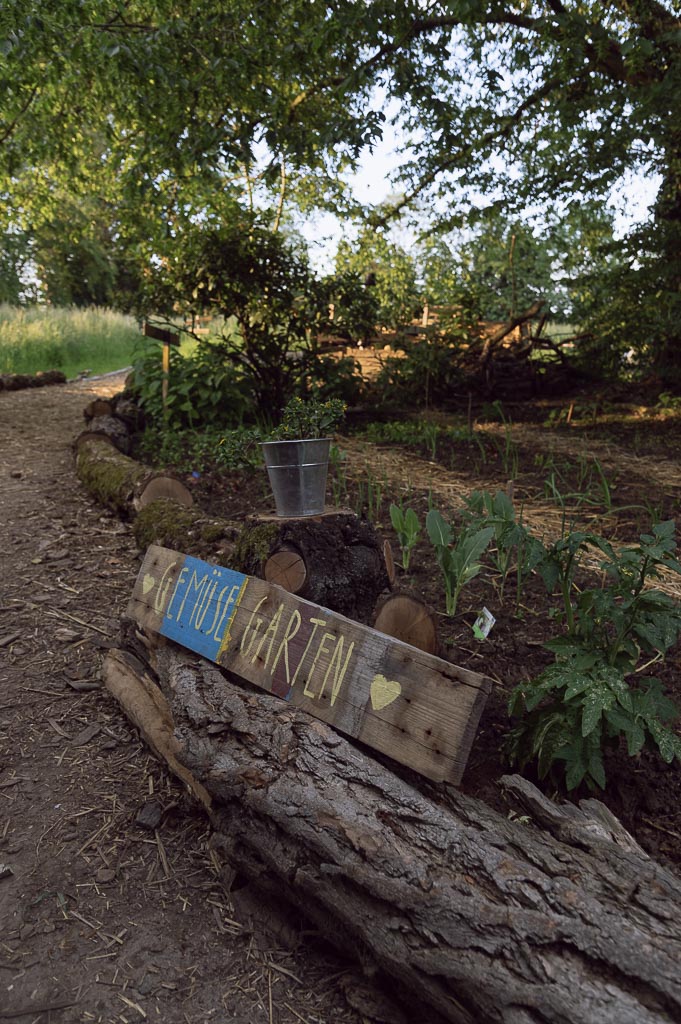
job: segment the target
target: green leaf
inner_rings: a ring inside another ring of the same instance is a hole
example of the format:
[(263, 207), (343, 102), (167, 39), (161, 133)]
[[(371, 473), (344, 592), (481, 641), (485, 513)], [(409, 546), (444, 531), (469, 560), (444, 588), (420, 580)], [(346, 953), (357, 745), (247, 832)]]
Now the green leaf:
[(402, 510), (394, 503), (390, 505), (389, 512), (392, 525), (396, 532), (398, 533), (402, 530), (404, 521)]
[(429, 537), (432, 544), (437, 547), (447, 547), (452, 541), (453, 536), (451, 528), (446, 522), (439, 511), (436, 509), (432, 509), (427, 513), (426, 520), (426, 526)]

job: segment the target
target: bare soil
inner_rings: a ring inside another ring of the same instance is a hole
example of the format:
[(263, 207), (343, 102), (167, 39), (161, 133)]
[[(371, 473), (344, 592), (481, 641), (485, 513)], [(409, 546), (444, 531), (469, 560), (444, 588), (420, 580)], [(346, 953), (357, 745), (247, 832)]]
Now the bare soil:
[(211, 846), (206, 821), (140, 742), (100, 683), (102, 654), (118, 641), (120, 616), (131, 593), (140, 558), (126, 526), (97, 507), (77, 484), (70, 444), (82, 427), (82, 409), (94, 395), (111, 395), (122, 388), (121, 376), (0, 395), (2, 564), (0, 584), (0, 1020), (24, 1022), (203, 1022), (355, 1024), (372, 1016), (398, 1021), (401, 1014), (327, 949), (322, 935), (301, 936), (297, 922), (262, 904), (248, 889), (226, 890), (221, 861)]

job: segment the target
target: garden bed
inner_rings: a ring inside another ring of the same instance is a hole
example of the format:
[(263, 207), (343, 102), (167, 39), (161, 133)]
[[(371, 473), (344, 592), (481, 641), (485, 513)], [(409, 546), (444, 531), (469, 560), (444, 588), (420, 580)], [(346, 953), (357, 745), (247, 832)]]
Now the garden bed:
[[(677, 415), (646, 416), (639, 411), (617, 419), (612, 413), (580, 415), (573, 412), (572, 423), (516, 425), (508, 421), (479, 423), (472, 437), (442, 416), (412, 428), (409, 445), (403, 427), (382, 426), (367, 434), (339, 439), (340, 456), (331, 467), (328, 496), (337, 505), (349, 507), (373, 521), (392, 544), (398, 568), (397, 585), (421, 595), (436, 612), (444, 655), (457, 664), (491, 676), (497, 683), (484, 713), (463, 782), (463, 790), (503, 810), (497, 779), (509, 769), (503, 746), (509, 731), (508, 700), (513, 687), (538, 675), (553, 659), (543, 644), (561, 630), (549, 612), (557, 606), (537, 575), (523, 580), (519, 600), (514, 579), (508, 579), (502, 602), (493, 572), (486, 569), (462, 590), (455, 616), (445, 616), (442, 578), (424, 528), (406, 572), (399, 567), (400, 549), (388, 515), (391, 502), (414, 509), (422, 525), (431, 506), (454, 522), (472, 490), (508, 489), (524, 522), (547, 541), (576, 528), (597, 534), (617, 545), (632, 545), (652, 523), (675, 517), (681, 496), (681, 466), (668, 457), (681, 449), (681, 422)], [(678, 762), (668, 765), (656, 754), (645, 750), (631, 759), (623, 748), (606, 754), (607, 789), (599, 796), (655, 859), (678, 867), (681, 863), (681, 775)], [(272, 500), (263, 470), (212, 471), (203, 465), (183, 475), (200, 506), (209, 514), (235, 520), (271, 509)], [(681, 707), (681, 647), (678, 643), (667, 652), (666, 660), (643, 671), (662, 680), (666, 693)], [(589, 553), (575, 581), (580, 588), (599, 586), (604, 582), (597, 554)], [(471, 626), (484, 606), (497, 618), (488, 639), (476, 640)], [(657, 584), (678, 601), (681, 579), (671, 572)], [(555, 791), (548, 778), (540, 785), (548, 793)], [(587, 795), (584, 787), (573, 792), (574, 797)], [(530, 767), (525, 773), (537, 782)]]

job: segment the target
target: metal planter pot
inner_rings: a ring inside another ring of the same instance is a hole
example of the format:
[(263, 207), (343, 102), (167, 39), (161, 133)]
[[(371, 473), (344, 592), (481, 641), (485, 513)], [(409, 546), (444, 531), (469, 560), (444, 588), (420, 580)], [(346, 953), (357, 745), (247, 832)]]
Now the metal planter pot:
[(324, 512), (327, 476), (331, 438), (263, 442), (261, 445), (278, 516), (288, 517), (320, 515)]

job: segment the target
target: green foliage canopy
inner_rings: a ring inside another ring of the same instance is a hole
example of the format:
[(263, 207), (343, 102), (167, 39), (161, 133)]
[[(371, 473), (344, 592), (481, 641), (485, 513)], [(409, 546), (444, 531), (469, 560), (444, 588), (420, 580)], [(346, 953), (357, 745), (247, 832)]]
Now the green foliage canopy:
[(386, 0), (273, 3), (219, 0), (207, 7), (198, 0), (98, 0), (76, 4), (60, 0), (5, 0), (0, 15), (0, 227), (22, 230), (47, 214), (33, 185), (37, 171), (48, 166), (48, 180), (77, 194), (96, 193), (116, 205), (115, 237), (144, 257), (198, 216), (222, 216), (258, 188), (296, 195), (303, 204), (340, 205), (343, 195), (336, 176), (381, 134), (383, 98), (395, 108), (410, 145), (402, 176), (403, 193), (392, 212), (418, 204), (448, 228), (473, 223), (477, 210), (493, 207), (518, 214), (532, 203), (552, 204), (556, 209), (582, 205), (589, 196), (602, 201), (628, 174), (656, 174), (661, 183), (651, 222), (628, 239), (611, 282), (619, 297), (598, 329), (616, 347), (624, 333), (653, 364), (681, 373), (681, 116), (681, 20), (676, 0), (530, 0), (489, 3), (485, 0)]

